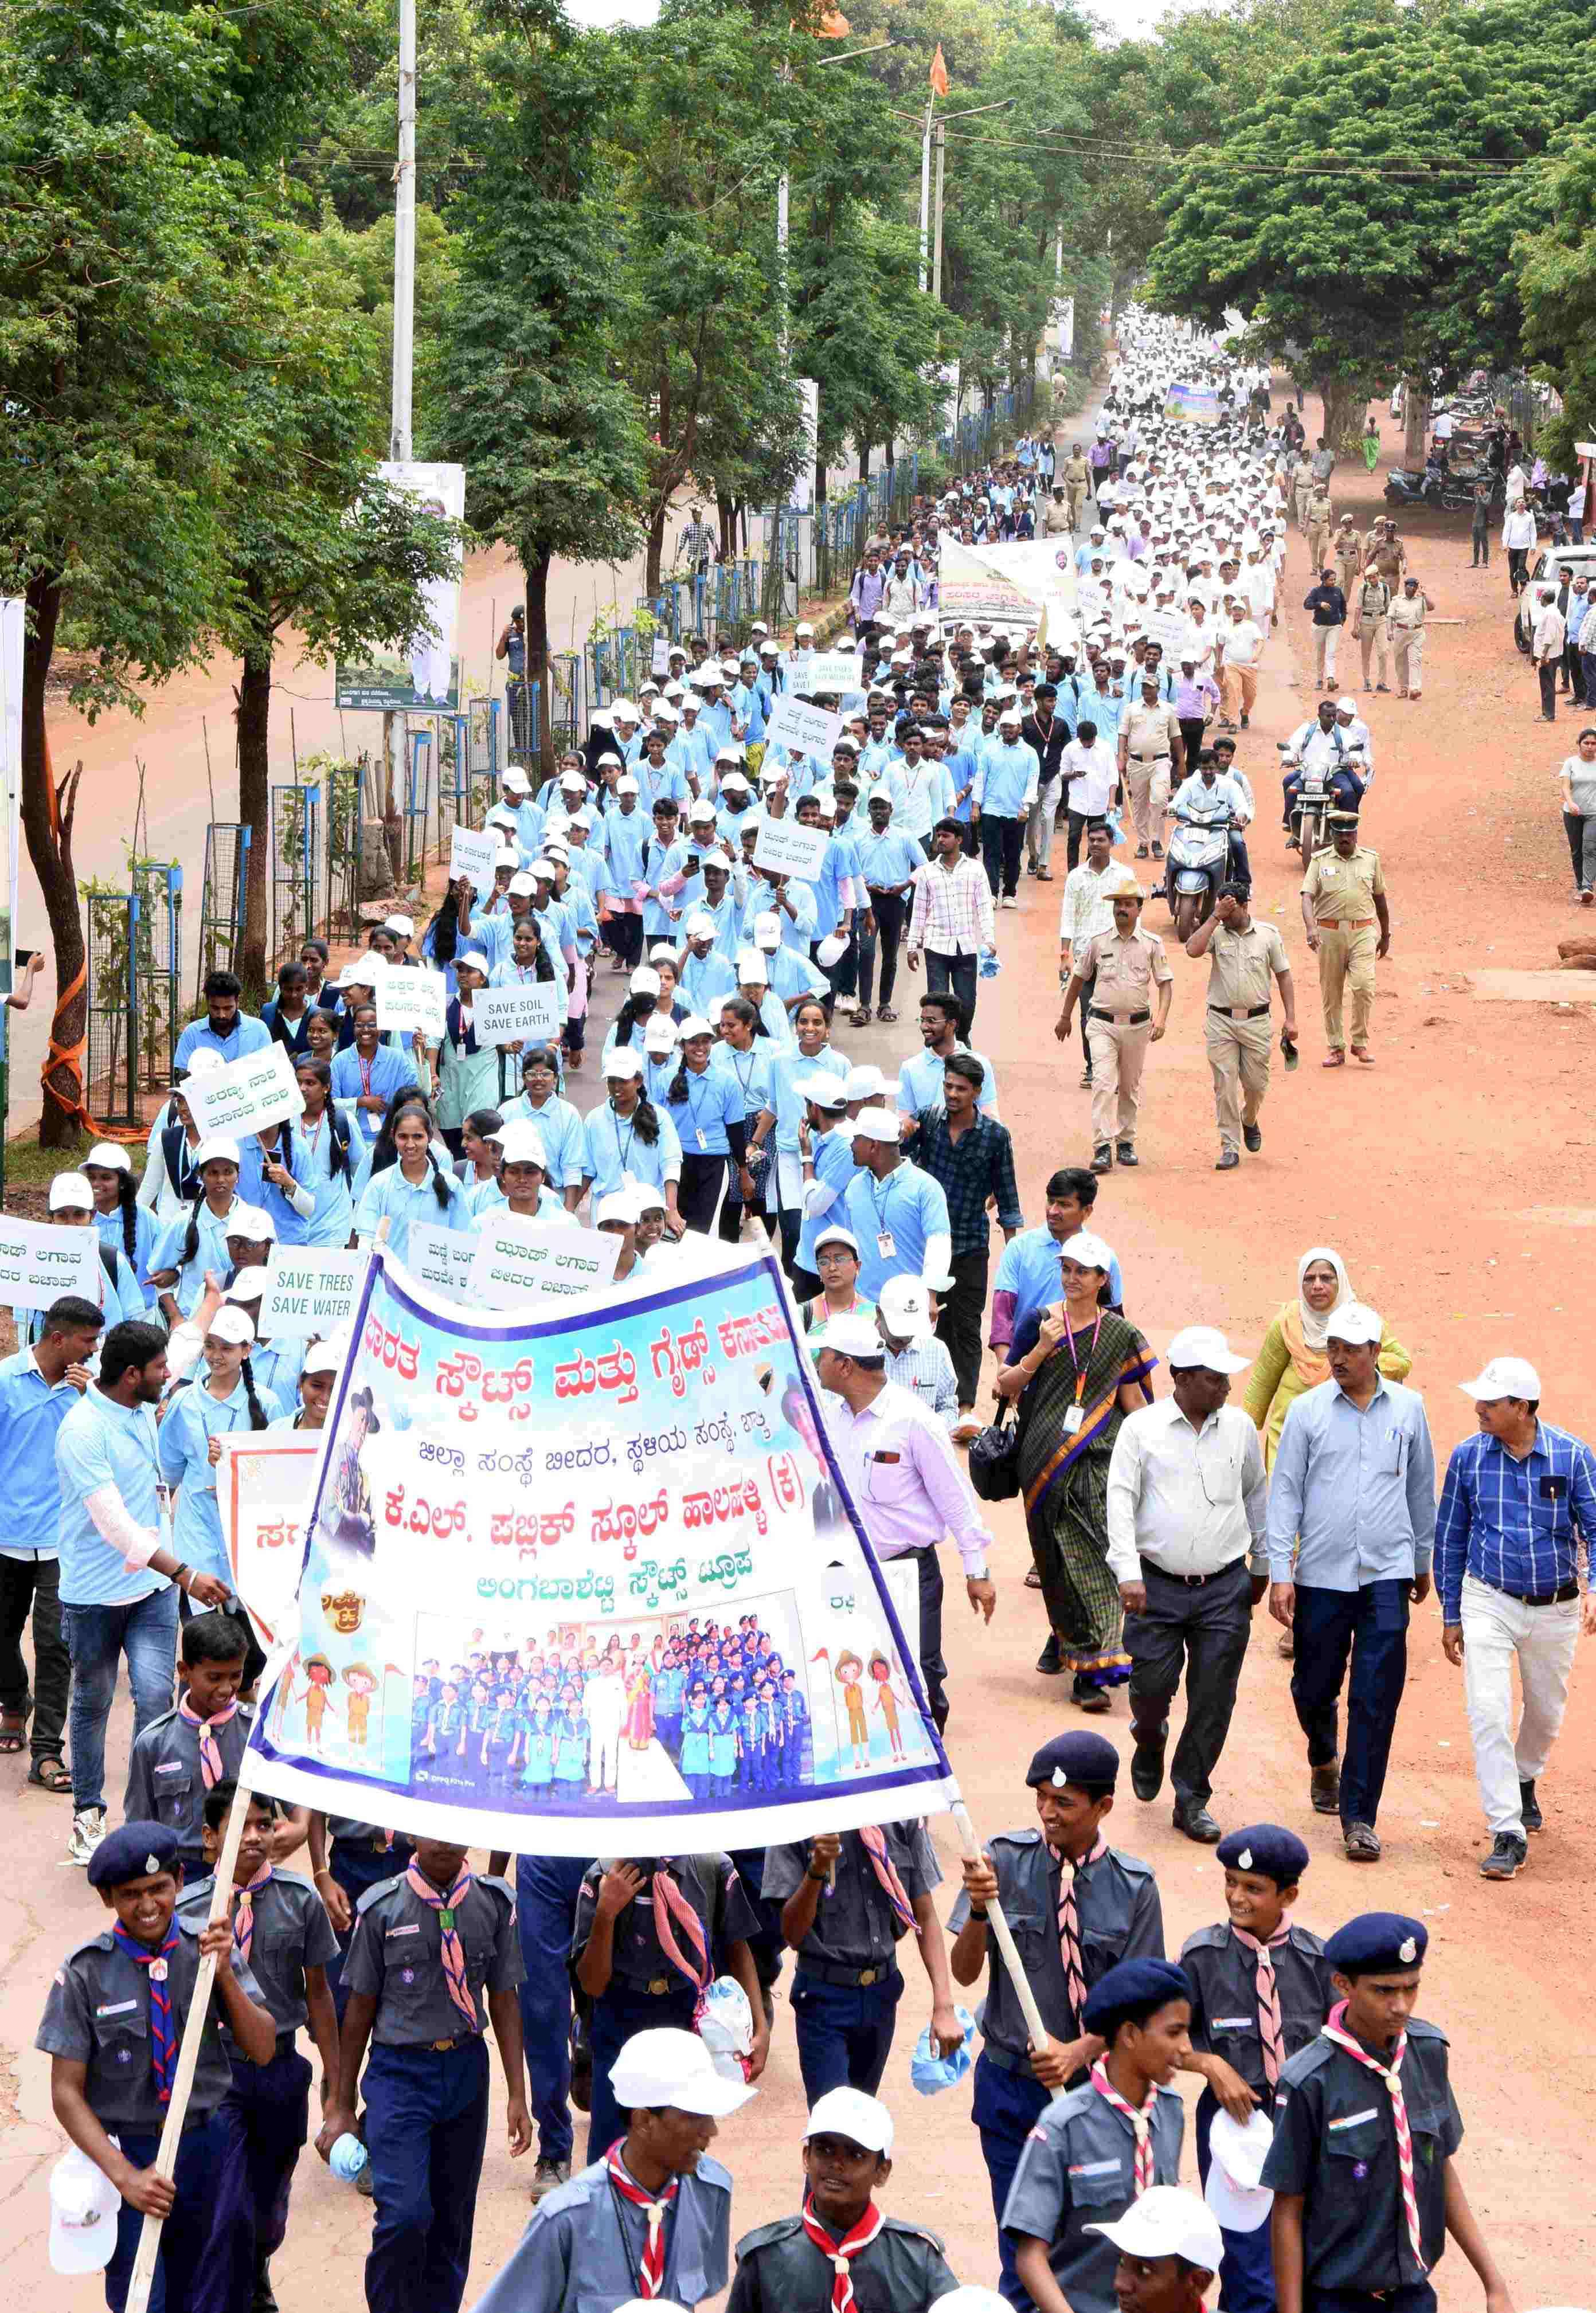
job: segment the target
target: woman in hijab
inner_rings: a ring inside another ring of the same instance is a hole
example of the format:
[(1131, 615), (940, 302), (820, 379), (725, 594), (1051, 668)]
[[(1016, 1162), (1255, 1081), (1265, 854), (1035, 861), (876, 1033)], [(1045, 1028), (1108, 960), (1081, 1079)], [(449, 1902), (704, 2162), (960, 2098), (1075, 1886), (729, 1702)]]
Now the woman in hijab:
[[(1354, 1298), (1344, 1262), (1333, 1249), (1316, 1245), (1300, 1258), (1298, 1297), (1284, 1303), (1270, 1325), (1254, 1364), (1241, 1404), (1260, 1431), (1266, 1468), (1271, 1472), (1287, 1411), (1297, 1396), (1331, 1377), (1327, 1351), (1328, 1321), (1335, 1311)], [(1386, 1325), (1379, 1353), (1379, 1369), (1385, 1378), (1401, 1382), (1410, 1370), (1412, 1359)], [(1278, 1651), (1289, 1659), (1293, 1649), (1291, 1631), (1280, 1640)]]

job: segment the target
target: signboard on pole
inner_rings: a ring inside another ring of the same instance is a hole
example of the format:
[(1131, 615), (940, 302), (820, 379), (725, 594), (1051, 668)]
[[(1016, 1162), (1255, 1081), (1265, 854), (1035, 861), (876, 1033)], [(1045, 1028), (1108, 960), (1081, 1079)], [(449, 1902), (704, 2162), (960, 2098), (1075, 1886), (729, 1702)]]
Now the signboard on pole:
[(62, 1296), (75, 1295), (99, 1305), (101, 1299), (98, 1231), (93, 1228), (32, 1222), (0, 1214), (0, 1301), (15, 1307), (43, 1311)]
[(787, 692), (777, 698), (766, 724), (766, 747), (780, 745), (790, 752), (811, 755), (829, 766), (833, 750), (843, 732), (842, 717)]
[(472, 1304), (548, 1314), (591, 1297), (612, 1283), (622, 1241), (613, 1233), (524, 1218), (506, 1210), (481, 1218), (469, 1283)]
[(273, 1248), (268, 1265), (268, 1282), (260, 1305), (257, 1330), (265, 1340), (323, 1338), (348, 1324), (366, 1265), (366, 1253), (306, 1245), (287, 1246), (278, 1243)]
[[(454, 715), (461, 710), (458, 636), (461, 567), (458, 562), (451, 576), (425, 588), (425, 623), (411, 638), (380, 638), (336, 667), (335, 704), (341, 710)], [(415, 497), (424, 511), (463, 522), (464, 501), (463, 465), (405, 460), (383, 462), (377, 471), (392, 491)]]
[(379, 1026), (383, 1032), (395, 1031), (407, 1040), (419, 1029), (428, 1042), (439, 1042), (446, 1032), (447, 980), (443, 972), (422, 967), (384, 963), (375, 989), (375, 1000)]
[(202, 1073), (190, 1073), (183, 1085), (184, 1097), (201, 1138), (220, 1137), (236, 1140), (301, 1115), (304, 1105), (295, 1077), (294, 1061), (284, 1045), (275, 1042), (264, 1049)]
[(789, 818), (775, 820), (761, 815), (752, 863), (756, 870), (764, 870), (811, 881), (821, 873), (831, 837), (824, 828), (807, 826)]
[(1167, 418), (1207, 426), (1218, 426), (1221, 414), (1217, 388), (1172, 381), (1168, 389), (1164, 413)]
[(812, 653), (801, 687), (812, 697), (824, 694), (842, 697), (861, 689), (860, 665), (857, 655), (847, 652)]
[(467, 876), (478, 893), (491, 891), (495, 879), (495, 865), (500, 839), (493, 830), (478, 831), (457, 823), (451, 832), (450, 881)]

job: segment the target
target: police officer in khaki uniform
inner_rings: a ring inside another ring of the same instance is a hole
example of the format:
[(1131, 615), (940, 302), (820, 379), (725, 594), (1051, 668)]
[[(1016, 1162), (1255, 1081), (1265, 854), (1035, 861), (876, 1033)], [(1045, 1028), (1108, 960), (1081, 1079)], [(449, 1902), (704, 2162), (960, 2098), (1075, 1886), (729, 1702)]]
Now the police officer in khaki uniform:
[(1379, 517), (1364, 539), (1364, 562), (1374, 560), (1394, 594), (1400, 583), (1406, 563), (1406, 549), (1398, 536), (1394, 518)]
[(1163, 838), (1164, 813), (1176, 777), (1184, 770), (1185, 752), (1180, 725), (1173, 706), (1159, 700), (1160, 681), (1156, 670), (1141, 676), (1138, 703), (1127, 708), (1118, 732), (1118, 777), (1130, 803), (1137, 838), (1137, 857), (1147, 857), (1150, 840)]
[[(1139, 926), (1144, 895), (1137, 889), (1115, 893), (1112, 902), (1115, 929), (1094, 936), (1074, 959), (1055, 1037), (1067, 1044), (1074, 1009), (1088, 979), (1095, 980), (1087, 1034), (1092, 1069), (1093, 1173), (1110, 1172), (1116, 1156), (1121, 1165), (1136, 1165), (1135, 1137), (1141, 1081), (1148, 1043), (1162, 1039), (1172, 998), (1172, 975), (1161, 938)], [(1152, 998), (1156, 988), (1157, 1016), (1153, 1018)]]
[(1371, 559), (1351, 590), (1346, 590), (1353, 614), (1352, 631), (1360, 643), (1363, 690), (1369, 691), (1371, 655), (1376, 664), (1379, 690), (1388, 690), (1389, 666), (1388, 617), (1391, 605), (1391, 588), (1376, 562)]
[(1280, 984), (1285, 1036), (1294, 1044), (1297, 1036), (1293, 986), (1286, 948), (1276, 927), (1253, 921), (1248, 905), (1249, 886), (1231, 881), (1222, 887), (1213, 913), (1185, 944), (1194, 960), (1208, 954), (1211, 967), (1205, 1020), (1205, 1043), (1213, 1084), (1221, 1151), (1214, 1169), (1233, 1170), (1239, 1165), (1239, 1143), (1255, 1154), (1263, 1145), (1257, 1117), (1267, 1088), (1271, 1064), (1270, 976)]
[(1072, 443), (1070, 456), (1063, 465), (1060, 477), (1067, 495), (1070, 527), (1072, 532), (1079, 529), (1091, 486), (1091, 470), (1080, 443)]
[(1398, 698), (1418, 699), (1422, 694), (1425, 613), (1435, 607), (1411, 571), (1404, 576), (1402, 593), (1390, 604), (1388, 621), (1390, 636)]
[(1389, 919), (1379, 854), (1357, 842), (1358, 814), (1344, 810), (1331, 813), (1332, 846), (1313, 855), (1301, 886), (1301, 910), (1309, 949), (1318, 955), (1327, 1051), (1325, 1068), (1344, 1066), (1343, 996), (1349, 983), (1352, 998), (1351, 1049), (1354, 1058), (1365, 1065), (1373, 1064), (1368, 1044), (1377, 961), (1389, 951)]
[(1362, 544), (1353, 515), (1346, 512), (1342, 517), (1331, 543), (1337, 570), (1337, 581), (1350, 602), (1363, 566)]
[(1315, 479), (1309, 461), (1303, 457), (1293, 471), (1292, 480), (1293, 511), (1299, 530), (1306, 535), (1308, 507), (1315, 488)]
[(1325, 566), (1329, 550), (1334, 516), (1332, 505), (1326, 487), (1319, 485), (1315, 488), (1307, 507), (1306, 524), (1310, 558), (1314, 568), (1320, 569)]

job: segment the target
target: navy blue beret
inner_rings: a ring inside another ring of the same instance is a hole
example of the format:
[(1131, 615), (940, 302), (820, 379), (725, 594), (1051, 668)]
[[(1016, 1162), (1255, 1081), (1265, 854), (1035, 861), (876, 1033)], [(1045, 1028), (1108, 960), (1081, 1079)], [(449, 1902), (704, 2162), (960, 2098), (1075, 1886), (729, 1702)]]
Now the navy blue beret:
[(100, 1842), (87, 1867), (88, 1882), (97, 1888), (109, 1887), (175, 1869), (182, 1845), (176, 1832), (154, 1821), (128, 1821)]
[(1230, 1833), (1218, 1843), (1215, 1852), (1220, 1864), (1229, 1869), (1260, 1873), (1283, 1886), (1296, 1883), (1308, 1868), (1311, 1858), (1306, 1845), (1293, 1832), (1276, 1825), (1263, 1822)]
[(1416, 1966), (1424, 1961), (1427, 1948), (1427, 1930), (1420, 1921), (1392, 1913), (1371, 1913), (1356, 1916), (1336, 1931), (1325, 1944), (1325, 1956), (1333, 1969), (1346, 1974), (1362, 1974)]
[(1115, 2026), (1127, 2012), (1192, 1997), (1192, 1987), (1182, 1968), (1168, 1961), (1144, 1957), (1127, 1959), (1110, 1968), (1089, 1992), (1080, 2019), (1085, 2030), (1108, 2037)]
[(1027, 1786), (1074, 1784), (1081, 1788), (1113, 1790), (1119, 1769), (1119, 1755), (1114, 1746), (1102, 1736), (1079, 1729), (1060, 1735), (1044, 1746), (1035, 1754), (1027, 1774)]

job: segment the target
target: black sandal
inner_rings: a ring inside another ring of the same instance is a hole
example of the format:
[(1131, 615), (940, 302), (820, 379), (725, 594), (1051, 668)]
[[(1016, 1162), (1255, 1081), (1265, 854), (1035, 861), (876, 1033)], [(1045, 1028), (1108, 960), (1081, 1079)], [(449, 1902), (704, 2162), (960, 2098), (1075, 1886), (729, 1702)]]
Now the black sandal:
[(56, 1795), (71, 1795), (74, 1787), (71, 1774), (59, 1757), (50, 1756), (34, 1760), (25, 1779), (28, 1786), (40, 1789)]
[(7, 1711), (0, 1714), (0, 1755), (18, 1755), (26, 1748), (26, 1730), (32, 1706), (31, 1696), (18, 1711)]

